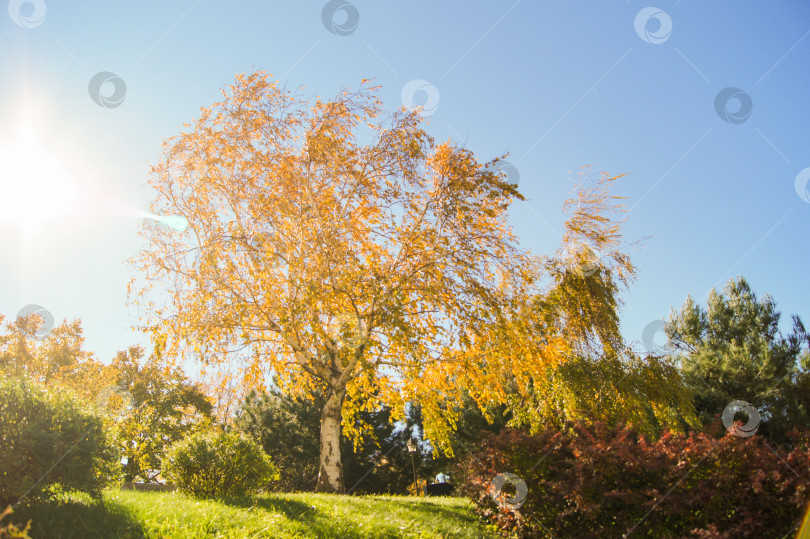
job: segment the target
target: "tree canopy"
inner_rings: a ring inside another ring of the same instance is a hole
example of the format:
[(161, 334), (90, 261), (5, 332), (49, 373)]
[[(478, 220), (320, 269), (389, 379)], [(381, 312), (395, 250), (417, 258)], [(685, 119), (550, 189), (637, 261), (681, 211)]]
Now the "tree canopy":
[(698, 305), (690, 295), (680, 310), (672, 312), (665, 330), (679, 360), (684, 379), (695, 395), (695, 408), (706, 421), (722, 413), (726, 406), (736, 400), (746, 401), (758, 409), (763, 421), (763, 431), (780, 437), (790, 428), (807, 424), (810, 419), (810, 374), (810, 339), (799, 317), (794, 314), (790, 332), (784, 334), (779, 327), (781, 316), (772, 297), (768, 295), (758, 298), (744, 278), (738, 277), (727, 282), (722, 291), (712, 290), (709, 294), (706, 307)]
[(94, 402), (100, 390), (112, 383), (112, 371), (96, 358), (95, 354), (84, 349), (84, 336), (81, 320), (64, 321), (53, 328), (45, 339), (39, 340), (31, 338), (42, 323), (42, 319), (36, 314), (6, 322), (3, 329), (4, 316), (0, 314), (0, 373), (9, 377), (25, 377), (46, 387), (58, 387), (71, 390), (87, 402)]
[[(375, 87), (364, 81), (360, 88), (311, 104), (297, 94), (278, 87), (264, 72), (238, 76), (219, 102), (203, 110), (194, 124), (166, 143), (163, 157), (152, 169), (151, 183), (157, 194), (151, 209), (156, 214), (184, 216), (189, 225), (182, 233), (154, 222), (143, 224), (144, 249), (132, 260), (143, 277), (133, 281), (132, 297), (143, 307), (143, 327), (152, 332), (160, 348), (176, 358), (195, 357), (208, 364), (242, 360), (246, 383), (257, 385), (270, 369), (284, 390), (293, 393), (326, 387), (321, 420), (320, 490), (342, 490), (339, 442), (341, 423), (351, 436), (357, 413), (388, 403), (394, 419), (402, 419), (407, 402), (420, 402), (427, 436), (437, 446), (448, 450), (464, 388), (482, 406), (509, 400), (507, 386), (523, 395), (532, 392), (535, 380), (576, 352), (617, 350), (621, 344), (615, 313), (615, 289), (633, 277), (633, 266), (620, 250), (620, 224), (609, 217), (618, 199), (608, 193), (613, 178), (606, 175), (579, 189), (570, 206), (563, 246), (555, 257), (540, 258), (520, 249), (507, 220), (509, 204), (524, 198), (502, 172), (451, 141), (438, 144), (425, 130), (419, 112), (401, 109), (385, 115)], [(605, 254), (593, 261), (592, 252)]]

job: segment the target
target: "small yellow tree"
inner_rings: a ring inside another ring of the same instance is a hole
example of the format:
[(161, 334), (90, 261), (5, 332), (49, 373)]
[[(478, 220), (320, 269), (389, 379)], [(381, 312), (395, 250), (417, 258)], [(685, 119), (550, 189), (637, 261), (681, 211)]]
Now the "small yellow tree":
[(6, 322), (4, 317), (0, 314), (0, 375), (8, 377), (26, 377), (48, 388), (60, 387), (71, 390), (86, 402), (94, 403), (100, 390), (113, 383), (113, 371), (97, 359), (93, 353), (84, 349), (84, 336), (81, 321), (77, 319), (70, 322), (66, 320), (52, 329), (48, 335), (40, 341), (31, 337), (42, 325), (43, 321), (37, 313)]
[[(519, 249), (506, 219), (509, 204), (522, 196), (491, 163), (479, 163), (471, 152), (449, 142), (438, 144), (424, 131), (420, 114), (403, 109), (384, 116), (375, 90), (365, 80), (359, 89), (313, 104), (279, 87), (261, 72), (237, 77), (220, 102), (202, 111), (199, 120), (164, 145), (164, 157), (152, 168), (151, 184), (157, 193), (152, 212), (186, 217), (189, 228), (180, 232), (152, 221), (143, 225), (144, 249), (132, 260), (144, 275), (130, 292), (144, 310), (144, 327), (153, 332), (161, 353), (219, 364), (234, 356), (251, 359), (243, 374), (251, 384), (268, 367), (287, 392), (326, 387), (326, 401), (321, 418), (319, 490), (337, 492), (344, 490), (339, 445), (342, 424), (347, 435), (358, 435), (354, 420), (361, 404), (368, 407), (384, 402), (394, 407), (396, 417), (402, 417), (406, 402), (421, 402), (427, 437), (446, 450), (456, 419), (455, 406), (464, 387), (482, 404), (507, 401), (506, 382), (526, 393), (546, 366), (563, 361), (575, 345), (593, 333), (615, 345), (619, 331), (608, 320), (590, 320), (569, 301), (569, 310), (544, 319), (535, 299), (560, 284), (546, 273), (550, 261), (534, 258)], [(617, 229), (600, 225), (598, 213), (603, 193), (572, 217), (571, 245), (589, 237), (603, 253), (616, 242)], [(614, 261), (631, 273), (629, 261), (617, 255)]]

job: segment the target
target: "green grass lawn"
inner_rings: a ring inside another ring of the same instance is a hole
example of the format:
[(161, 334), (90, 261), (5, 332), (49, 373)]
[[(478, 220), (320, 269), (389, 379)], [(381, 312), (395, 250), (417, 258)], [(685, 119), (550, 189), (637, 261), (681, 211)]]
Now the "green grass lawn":
[(240, 500), (222, 501), (199, 500), (177, 493), (141, 492), (112, 489), (104, 493), (103, 503), (95, 503), (85, 497), (75, 496), (30, 507), (19, 508), (12, 516), (13, 521), (19, 523), (32, 519), (31, 537), (36, 538), (180, 538), (213, 537), (220, 538), (289, 537), (390, 538), (398, 537), (421, 538), (457, 537), (462, 538), (496, 537), (493, 529), (483, 526), (472, 511), (470, 503), (462, 498), (421, 498), (401, 496), (346, 496), (304, 493), (290, 494), (266, 494)]

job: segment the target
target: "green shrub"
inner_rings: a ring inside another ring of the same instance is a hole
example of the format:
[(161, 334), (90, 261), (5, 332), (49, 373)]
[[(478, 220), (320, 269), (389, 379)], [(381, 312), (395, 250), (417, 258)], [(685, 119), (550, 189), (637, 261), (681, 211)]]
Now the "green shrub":
[(61, 390), (46, 390), (34, 383), (23, 379), (0, 380), (0, 507), (16, 503), (25, 495), (28, 499), (46, 496), (57, 484), (62, 491), (83, 491), (96, 498), (100, 497), (102, 489), (112, 476), (114, 469), (114, 450), (103, 427), (101, 419), (86, 410), (72, 394)]
[(183, 492), (197, 497), (214, 498), (243, 494), (264, 487), (268, 482), (278, 478), (278, 473), (269, 456), (254, 442), (236, 433), (224, 432), (201, 432), (190, 436), (172, 446), (163, 459), (163, 475)]

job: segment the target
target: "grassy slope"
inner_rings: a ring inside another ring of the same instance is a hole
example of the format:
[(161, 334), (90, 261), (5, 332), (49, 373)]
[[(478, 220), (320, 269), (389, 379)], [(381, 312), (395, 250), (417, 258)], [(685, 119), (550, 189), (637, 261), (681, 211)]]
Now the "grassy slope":
[(480, 524), (466, 500), (457, 498), (421, 498), (398, 496), (342, 496), (304, 493), (296, 494), (268, 494), (240, 501), (218, 502), (193, 499), (177, 493), (142, 492), (111, 490), (105, 492), (103, 505), (79, 497), (29, 508), (20, 508), (13, 515), (14, 523), (33, 519), (31, 537), (68, 538), (123, 537), (178, 538), (215, 537), (219, 538), (288, 537), (392, 538), (397, 537), (422, 538), (454, 537), (465, 538), (495, 537), (494, 533)]

